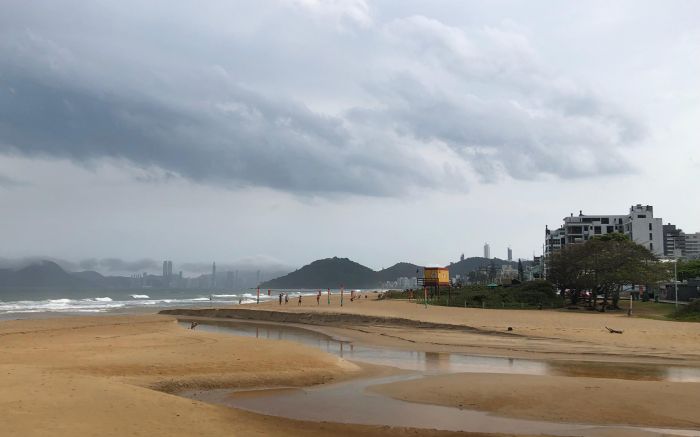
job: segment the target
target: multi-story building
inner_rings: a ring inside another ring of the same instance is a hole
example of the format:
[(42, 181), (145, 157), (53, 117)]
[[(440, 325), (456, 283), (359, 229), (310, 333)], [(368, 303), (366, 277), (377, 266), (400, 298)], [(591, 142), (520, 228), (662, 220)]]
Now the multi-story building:
[(509, 246), (507, 249), (507, 259), (508, 261), (512, 261), (512, 250)]
[[(661, 218), (653, 218), (653, 206), (637, 204), (630, 207), (628, 215), (584, 215), (581, 210), (578, 216), (571, 215), (563, 219), (563, 226), (555, 230), (545, 229), (545, 258), (568, 244), (572, 244), (584, 242), (596, 236), (614, 233), (621, 233), (627, 235), (633, 241), (645, 247), (658, 256), (664, 256), (663, 224)], [(546, 261), (545, 263), (545, 275), (546, 273)]]
[(484, 254), (484, 258), (490, 259), (490, 247), (488, 243), (485, 243), (483, 248)]
[(686, 257), (686, 235), (682, 230), (677, 228), (676, 226), (669, 223), (668, 225), (663, 225), (663, 240), (664, 256), (669, 257)]
[(685, 234), (685, 257), (691, 259), (700, 259), (700, 232), (689, 234)]

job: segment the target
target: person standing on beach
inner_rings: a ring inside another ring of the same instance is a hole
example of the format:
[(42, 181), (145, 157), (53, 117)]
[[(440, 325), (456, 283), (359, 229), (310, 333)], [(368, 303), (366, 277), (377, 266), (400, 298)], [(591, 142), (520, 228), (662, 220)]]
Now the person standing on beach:
[(299, 294), (298, 301), (298, 306), (301, 306), (302, 302), (302, 296), (303, 295)]
[(283, 304), (282, 303), (282, 293), (279, 293), (279, 305)]
[(289, 303), (288, 302), (288, 293), (285, 293), (284, 300), (285, 300), (285, 304)]
[(321, 305), (320, 304), (320, 302), (321, 292), (319, 291), (316, 297), (317, 302), (317, 306)]

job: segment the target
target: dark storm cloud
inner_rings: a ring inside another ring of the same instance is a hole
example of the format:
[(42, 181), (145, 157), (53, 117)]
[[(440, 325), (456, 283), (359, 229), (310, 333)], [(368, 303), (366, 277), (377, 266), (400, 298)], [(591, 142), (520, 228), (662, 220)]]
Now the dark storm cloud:
[[(411, 17), (372, 27), (364, 2), (355, 2), (351, 16), (361, 17), (356, 46), (347, 48), (349, 74), (362, 74), (362, 63), (373, 64), (374, 77), (358, 79), (372, 104), (345, 103), (341, 85), (327, 86), (320, 92), (342, 110), (324, 112), (310, 109), (304, 93), (284, 84), (286, 77), (307, 76), (308, 82), (327, 80), (322, 69), (333, 61), (334, 43), (348, 44), (348, 38), (327, 29), (303, 30), (294, 37), (307, 42), (320, 65), (295, 65), (286, 54), (293, 51), (277, 22), (262, 23), (261, 33), (246, 40), (250, 47), (225, 34), (180, 36), (167, 21), (149, 15), (147, 31), (142, 20), (120, 9), (122, 21), (113, 24), (139, 36), (114, 35), (94, 24), (105, 19), (98, 7), (85, 12), (85, 22), (67, 30), (16, 4), (17, 17), (5, 18), (0, 54), (0, 152), (32, 156), (68, 158), (81, 164), (104, 158), (125, 159), (142, 168), (156, 167), (198, 182), (232, 187), (261, 186), (290, 192), (326, 195), (341, 193), (384, 196), (403, 195), (413, 187), (466, 190), (465, 172), (473, 172), (486, 181), (505, 174), (518, 179), (531, 179), (543, 173), (567, 178), (630, 171), (618, 149), (637, 141), (644, 134), (635, 120), (579, 86), (569, 90), (535, 60), (537, 54), (520, 34), (493, 29), (473, 35), (425, 17)], [(244, 75), (248, 65), (262, 64), (277, 68), (268, 88), (253, 85), (255, 74)], [(288, 16), (291, 29), (302, 16)], [(275, 28), (276, 41), (265, 32), (264, 28)], [(310, 44), (327, 37), (327, 46)], [(437, 157), (435, 162), (421, 162), (425, 156)], [(163, 34), (173, 37), (165, 47)], [(255, 43), (266, 51), (257, 55)], [(384, 56), (396, 61), (384, 64)]]

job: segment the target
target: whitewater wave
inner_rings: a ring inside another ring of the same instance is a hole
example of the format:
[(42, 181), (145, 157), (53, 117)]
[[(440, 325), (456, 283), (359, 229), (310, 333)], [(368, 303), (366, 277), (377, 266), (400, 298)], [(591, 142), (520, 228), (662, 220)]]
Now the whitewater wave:
[[(117, 297), (117, 295), (86, 298), (80, 296), (75, 298), (63, 297), (58, 297), (50, 299), (34, 300), (0, 301), (0, 319), (5, 315), (20, 313), (100, 313), (118, 310), (121, 311), (139, 308), (154, 308), (161, 307), (165, 308), (180, 307), (198, 307), (211, 305), (210, 301), (214, 302), (247, 303), (256, 303), (256, 297), (252, 294), (224, 294), (205, 296), (199, 291), (186, 296), (169, 294), (165, 293), (154, 298), (146, 294), (127, 294)], [(260, 301), (271, 299), (270, 297), (261, 293)]]

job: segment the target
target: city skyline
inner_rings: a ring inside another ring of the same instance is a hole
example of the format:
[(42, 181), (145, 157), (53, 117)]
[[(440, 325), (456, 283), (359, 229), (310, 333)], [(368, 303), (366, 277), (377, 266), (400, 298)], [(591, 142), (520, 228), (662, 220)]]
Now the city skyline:
[(0, 17), (0, 198), (2, 209), (0, 258), (53, 257), (109, 270), (109, 265), (128, 267), (142, 260), (156, 260), (156, 272), (163, 260), (184, 260), (193, 264), (254, 258), (269, 264), (295, 267), (329, 256), (349, 257), (377, 270), (402, 260), (422, 265), (446, 265), (461, 253), (477, 257), (487, 239), (493, 256), (505, 259), (508, 246), (516, 259), (542, 254), (543, 226), (557, 224), (570, 213), (601, 214), (635, 204), (654, 205), (656, 215), (686, 232), (700, 232), (700, 205), (688, 198), (688, 189), (700, 184), (697, 121), (700, 117), (700, 36), (696, 29), (700, 4), (689, 2), (597, 2), (569, 5), (546, 2), (400, 2), (303, 2), (290, 0), (270, 3), (212, 1), (207, 9), (188, 4), (123, 2), (108, 4), (10, 2)]

